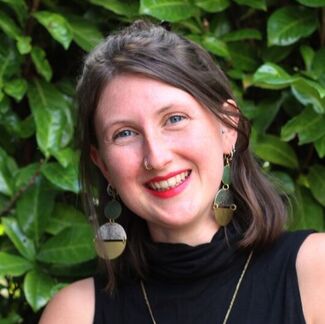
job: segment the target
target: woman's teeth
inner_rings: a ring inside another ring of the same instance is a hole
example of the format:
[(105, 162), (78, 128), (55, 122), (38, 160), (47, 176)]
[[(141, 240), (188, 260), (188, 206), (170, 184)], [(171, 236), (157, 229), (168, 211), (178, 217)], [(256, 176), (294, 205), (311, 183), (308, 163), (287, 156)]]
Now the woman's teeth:
[(189, 176), (190, 172), (191, 171), (186, 171), (177, 175), (166, 180), (161, 181), (157, 182), (152, 182), (148, 184), (148, 187), (151, 189), (158, 191), (165, 191), (175, 187), (179, 185), (183, 182), (184, 182), (187, 177)]

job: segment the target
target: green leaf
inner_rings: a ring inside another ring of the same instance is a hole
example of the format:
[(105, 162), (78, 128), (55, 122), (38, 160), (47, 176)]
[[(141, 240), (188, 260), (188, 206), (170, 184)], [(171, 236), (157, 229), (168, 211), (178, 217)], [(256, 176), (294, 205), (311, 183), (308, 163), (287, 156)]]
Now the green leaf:
[(314, 142), (315, 147), (319, 157), (322, 158), (324, 158), (325, 156), (325, 136), (322, 137)]
[(5, 232), (19, 252), (19, 253), (27, 259), (32, 261), (35, 260), (36, 251), (35, 246), (33, 241), (26, 236), (24, 232), (20, 228), (16, 219), (12, 217), (3, 217), (2, 222), (4, 229)]
[(48, 184), (42, 177), (37, 177), (32, 187), (29, 188), (25, 191), (17, 202), (17, 217), (20, 225), (22, 229), (27, 236), (33, 239), (36, 244), (40, 241), (41, 236), (45, 230), (47, 225), (48, 219), (52, 212), (54, 205), (54, 198), (55, 194), (52, 188)]
[(300, 52), (304, 61), (305, 65), (307, 71), (310, 71), (311, 69), (312, 64), (314, 59), (315, 53), (313, 49), (309, 46), (303, 45), (300, 48)]
[(321, 206), (315, 201), (308, 190), (302, 187), (298, 186), (296, 188), (294, 203), (294, 209), (295, 213), (293, 216), (293, 224), (290, 224), (290, 230), (301, 229), (308, 229), (312, 228), (320, 231), (324, 231), (324, 219), (323, 210)]
[(325, 46), (315, 53), (315, 54), (311, 69), (312, 69), (313, 73), (318, 76), (318, 78), (322, 77), (325, 78)]
[(80, 156), (79, 151), (74, 151), (72, 148), (68, 147), (54, 153), (53, 154), (58, 161), (61, 165), (61, 166), (65, 168), (69, 165), (78, 165)]
[(42, 76), (43, 76), (46, 81), (50, 81), (52, 77), (52, 69), (47, 59), (46, 58), (46, 53), (43, 49), (36, 46), (35, 45), (32, 49), (31, 54), (32, 60), (35, 66), (38, 73)]
[(32, 41), (31, 37), (27, 36), (20, 36), (18, 37), (17, 38), (17, 46), (19, 53), (23, 55), (26, 54), (30, 53), (31, 49), (32, 49), (31, 42)]
[(47, 303), (53, 296), (56, 291), (55, 287), (57, 284), (51, 277), (39, 271), (35, 270), (27, 273), (24, 280), (23, 289), (26, 299), (28, 303), (32, 308), (35, 313), (47, 304)]
[(205, 49), (218, 56), (226, 58), (230, 58), (230, 54), (228, 50), (227, 44), (223, 41), (219, 39), (214, 36), (205, 36), (202, 41), (202, 45), (203, 45)]
[(270, 46), (272, 47), (267, 47), (263, 48), (263, 50), (262, 57), (264, 62), (268, 62), (277, 63), (283, 60), (288, 57), (291, 53), (293, 49), (293, 46), (288, 46), (284, 47), (278, 46)]
[(57, 13), (46, 11), (39, 11), (33, 14), (33, 15), (41, 25), (42, 24), (46, 28), (53, 38), (57, 41), (66, 49), (68, 49), (73, 37), (73, 34), (70, 26), (66, 19), (61, 15)]
[(318, 202), (324, 206), (325, 206), (325, 167), (321, 165), (314, 165), (309, 169), (308, 178), (309, 183), (311, 191), (313, 195)]
[(287, 87), (297, 80), (297, 77), (292, 77), (278, 65), (271, 63), (266, 63), (260, 66), (253, 76), (253, 84), (259, 87), (269, 89), (281, 89)]
[(20, 276), (24, 274), (27, 271), (33, 268), (33, 264), (29, 261), (23, 258), (16, 255), (11, 254), (4, 252), (0, 252), (0, 276)]
[(68, 165), (68, 166), (64, 168), (60, 164), (56, 163), (48, 163), (43, 165), (41, 170), (43, 175), (53, 184), (59, 188), (67, 191), (71, 191), (75, 193), (79, 193), (80, 189), (78, 177), (78, 169), (77, 164)]
[(136, 15), (137, 15), (139, 9), (138, 8), (138, 4), (136, 0), (136, 2), (128, 0), (121, 1), (117, 0), (89, 0), (90, 3), (104, 7), (104, 8), (113, 12), (119, 15), (122, 15), (128, 17), (132, 17)]
[(21, 30), (16, 24), (13, 19), (12, 19), (6, 14), (2, 11), (0, 11), (0, 29), (2, 29), (7, 36), (16, 40), (19, 36), (22, 36), (22, 32)]
[(266, 1), (264, 0), (235, 0), (233, 1), (240, 5), (244, 5), (257, 9), (266, 11), (267, 7), (266, 5)]
[(256, 142), (252, 141), (252, 145), (253, 151), (257, 156), (266, 161), (292, 169), (298, 169), (298, 161), (295, 152), (289, 144), (282, 141), (278, 137), (271, 135), (265, 135), (259, 137)]
[(20, 55), (18, 53), (15, 46), (13, 46), (13, 44), (8, 42), (2, 41), (2, 46), (0, 46), (0, 86), (1, 88), (2, 80), (3, 78), (10, 79), (16, 74), (20, 73), (20, 66), (22, 59)]
[(246, 72), (255, 71), (259, 65), (259, 61), (256, 54), (256, 49), (255, 49), (251, 47), (247, 44), (240, 42), (238, 42), (227, 44), (227, 47), (230, 54), (231, 61), (235, 68)]
[(162, 0), (158, 1), (154, 0), (140, 0), (140, 14), (149, 15), (162, 20), (166, 20), (172, 22), (183, 20), (188, 18), (194, 16), (198, 9), (188, 0)]
[(31, 163), (24, 167), (19, 169), (15, 174), (15, 191), (22, 190), (22, 186), (23, 187), (27, 186), (30, 182), (32, 182), (34, 177), (39, 173), (39, 169), (40, 167), (39, 163)]
[(2, 2), (6, 4), (13, 9), (18, 19), (21, 26), (23, 26), (28, 17), (28, 8), (24, 0), (0, 0)]
[(12, 158), (0, 147), (0, 193), (2, 193), (8, 196), (12, 196), (14, 188), (14, 182), (13, 175), (16, 170), (17, 170), (17, 166), (14, 159)]
[(272, 183), (274, 183), (277, 189), (278, 187), (281, 191), (286, 193), (287, 194), (294, 194), (295, 189), (295, 185), (293, 179), (287, 173), (276, 171), (274, 171), (269, 174), (271, 178)]
[(71, 265), (87, 261), (93, 259), (95, 255), (93, 244), (93, 233), (91, 227), (88, 225), (84, 226), (79, 226), (68, 228), (64, 230), (57, 235), (51, 238), (43, 244), (37, 257), (38, 260), (44, 262), (49, 263), (53, 263), (65, 265)]
[(230, 0), (195, 0), (195, 5), (205, 10), (205, 11), (214, 13), (217, 12), (221, 12), (228, 8), (230, 5)]
[(298, 2), (303, 5), (307, 6), (308, 7), (324, 7), (325, 5), (325, 0), (295, 0)]
[(288, 121), (281, 129), (281, 139), (285, 141), (289, 141), (293, 139), (297, 134), (299, 138), (299, 145), (312, 142), (320, 138), (325, 135), (325, 127), (323, 127), (325, 124), (325, 115), (317, 114), (313, 109), (306, 107), (302, 112), (302, 113)]
[(78, 226), (86, 226), (87, 224), (85, 215), (81, 212), (72, 206), (67, 204), (57, 203), (54, 208), (53, 212), (49, 220), (48, 225), (46, 231), (52, 235), (56, 235), (63, 230), (69, 227)]
[(16, 79), (6, 82), (4, 88), (5, 93), (14, 98), (19, 102), (24, 96), (27, 90), (27, 83), (24, 79), (18, 78), (20, 79)]
[(270, 17), (267, 23), (268, 44), (271, 45), (287, 46), (296, 42), (301, 38), (306, 37), (310, 35), (315, 31), (317, 27), (317, 23), (318, 19), (315, 11), (313, 10), (301, 7), (295, 7), (287, 7), (281, 8), (275, 11)]
[(325, 89), (321, 85), (316, 82), (302, 78), (298, 78), (291, 86), (291, 90), (293, 94), (298, 101), (304, 105), (312, 105), (315, 111), (320, 114), (325, 113), (325, 99), (324, 95), (325, 93)]
[(67, 15), (69, 16), (65, 16), (69, 22), (73, 35), (73, 40), (83, 49), (88, 52), (94, 48), (99, 42), (103, 40), (103, 35), (96, 26), (96, 25), (85, 19), (77, 16), (71, 15)]
[(260, 40), (262, 39), (262, 35), (261, 32), (255, 29), (249, 28), (244, 28), (242, 29), (230, 32), (222, 36), (222, 40), (228, 42), (238, 41), (252, 39)]
[(35, 122), (36, 126), (36, 136), (38, 145), (47, 158), (51, 153), (59, 150), (66, 146), (71, 141), (73, 133), (73, 126), (71, 110), (63, 94), (56, 89), (53, 85), (39, 80), (35, 80), (29, 85), (28, 94), (28, 98)]

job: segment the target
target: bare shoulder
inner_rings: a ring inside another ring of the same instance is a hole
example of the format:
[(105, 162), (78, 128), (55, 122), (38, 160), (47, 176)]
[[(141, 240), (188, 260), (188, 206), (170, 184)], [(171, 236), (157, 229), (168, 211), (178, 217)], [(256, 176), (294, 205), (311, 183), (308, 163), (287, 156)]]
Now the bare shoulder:
[(93, 278), (87, 278), (73, 283), (64, 288), (57, 293), (49, 303), (45, 309), (40, 320), (39, 324), (72, 324), (76, 323), (81, 324), (89, 324), (93, 323), (95, 303), (94, 287)]
[(320, 323), (324, 323), (325, 313), (325, 275), (324, 277), (325, 269), (325, 233), (316, 233), (308, 236), (302, 245), (298, 253), (296, 264), (298, 280), (302, 303), (305, 318), (307, 323), (317, 324)]

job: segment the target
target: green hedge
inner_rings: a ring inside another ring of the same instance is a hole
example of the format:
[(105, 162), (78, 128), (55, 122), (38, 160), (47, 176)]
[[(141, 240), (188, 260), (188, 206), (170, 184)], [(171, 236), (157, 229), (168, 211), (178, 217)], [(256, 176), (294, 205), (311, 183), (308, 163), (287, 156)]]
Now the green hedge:
[(264, 0), (154, 0), (129, 1), (107, 0), (70, 1), (32, 0), (0, 0), (0, 265), (0, 323), (36, 322), (41, 309), (59, 288), (77, 278), (90, 275), (96, 265), (92, 241), (92, 231), (80, 207), (77, 163), (79, 156), (73, 144), (76, 109), (74, 102), (74, 88), (84, 54), (111, 31), (137, 18), (149, 16), (153, 21), (171, 21), (172, 29), (199, 43), (214, 55), (231, 80), (239, 105), (244, 113), (252, 122), (251, 148), (261, 163), (262, 167), (292, 199), (293, 218), (288, 227), (293, 229), (311, 227), (324, 230), (325, 182), (325, 52), (325, 0), (268, 1)]

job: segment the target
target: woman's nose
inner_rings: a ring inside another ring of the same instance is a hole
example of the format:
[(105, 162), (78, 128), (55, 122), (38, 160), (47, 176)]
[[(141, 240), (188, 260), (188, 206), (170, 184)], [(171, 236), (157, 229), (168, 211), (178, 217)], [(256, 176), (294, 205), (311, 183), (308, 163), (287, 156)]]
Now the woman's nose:
[(159, 134), (152, 134), (146, 137), (145, 142), (144, 154), (144, 158), (151, 167), (156, 170), (161, 170), (168, 166), (172, 159), (172, 154), (171, 145), (170, 141)]

